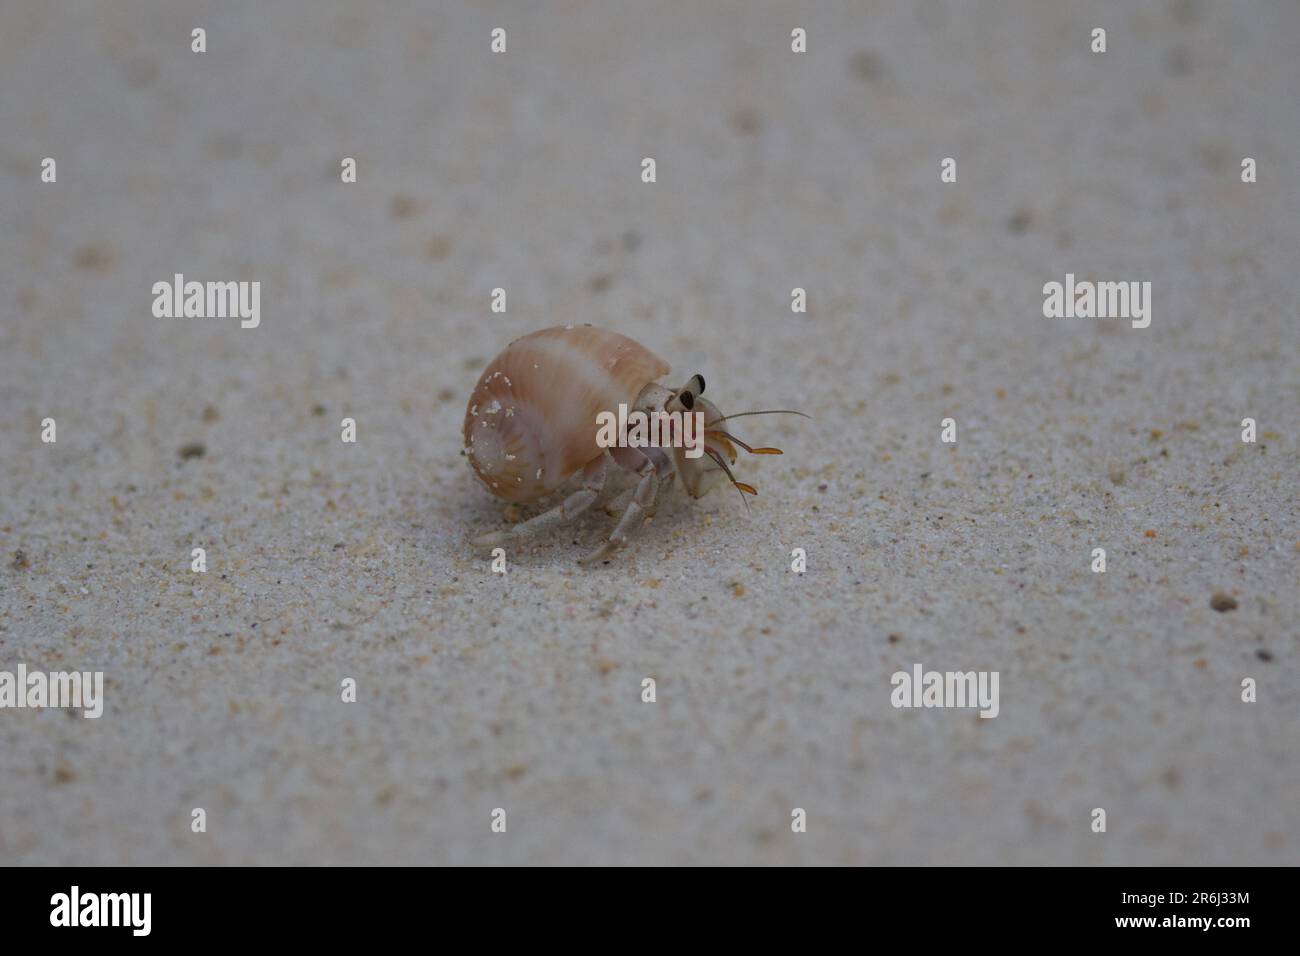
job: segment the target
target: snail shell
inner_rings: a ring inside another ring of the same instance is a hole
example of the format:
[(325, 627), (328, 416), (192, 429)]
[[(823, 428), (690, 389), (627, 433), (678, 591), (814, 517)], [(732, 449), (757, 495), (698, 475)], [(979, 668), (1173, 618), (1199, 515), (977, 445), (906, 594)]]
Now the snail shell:
[(597, 443), (597, 414), (602, 411), (616, 412), (621, 402), (632, 409), (642, 388), (670, 371), (669, 365), (637, 342), (620, 334), (589, 325), (546, 328), (515, 340), (487, 366), (470, 397), (463, 429), (466, 453), (475, 473), (493, 495), (511, 502), (528, 502), (555, 491), (575, 472), (605, 452)]

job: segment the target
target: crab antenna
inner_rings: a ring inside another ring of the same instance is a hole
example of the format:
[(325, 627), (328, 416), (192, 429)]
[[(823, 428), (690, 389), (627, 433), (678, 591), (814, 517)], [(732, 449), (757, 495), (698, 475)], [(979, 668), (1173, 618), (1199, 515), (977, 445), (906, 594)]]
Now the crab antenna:
[(775, 409), (777, 410), (762, 410), (750, 411), (723, 416), (710, 422), (706, 422), (706, 427), (735, 418), (755, 415), (774, 414), (792, 414), (811, 419), (813, 417), (797, 410)]
[(706, 452), (720, 467), (724, 471), (731, 482), (741, 494), (748, 512), (749, 506), (745, 494), (757, 495), (757, 491), (751, 486), (745, 483), (738, 482), (735, 478), (729, 467), (719, 454), (712, 449), (706, 446)]
[(730, 433), (719, 429), (714, 429), (712, 432), (739, 446), (746, 451), (752, 454), (772, 454), (779, 455), (783, 454), (781, 449), (773, 447), (768, 447), (754, 448)]

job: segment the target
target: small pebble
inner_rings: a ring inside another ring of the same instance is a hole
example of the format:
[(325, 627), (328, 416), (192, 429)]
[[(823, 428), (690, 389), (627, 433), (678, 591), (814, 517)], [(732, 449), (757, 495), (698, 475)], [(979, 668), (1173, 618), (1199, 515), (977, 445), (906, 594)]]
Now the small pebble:
[(120, 257), (114, 246), (106, 242), (93, 242), (80, 247), (77, 251), (74, 258), (75, 265), (79, 268), (97, 272), (107, 272), (112, 270)]
[(395, 219), (406, 219), (415, 215), (420, 211), (421, 205), (419, 201), (410, 196), (398, 194), (393, 197), (390, 204), (390, 215)]
[(736, 111), (732, 117), (732, 125), (736, 132), (742, 135), (754, 135), (761, 131), (762, 121), (760, 114), (755, 110), (747, 108), (743, 108)]
[(850, 58), (849, 63), (850, 71), (856, 78), (869, 83), (880, 80), (885, 72), (882, 60), (877, 54), (866, 50), (861, 50), (854, 53)]
[(1028, 231), (1032, 224), (1034, 219), (1034, 215), (1032, 210), (1026, 207), (1022, 207), (1013, 213), (1007, 222), (1007, 228), (1010, 233), (1017, 235), (1021, 235)]
[(1222, 592), (1215, 592), (1210, 599), (1210, 606), (1215, 610), (1222, 613), (1236, 609), (1238, 607), (1238, 603), (1235, 598)]

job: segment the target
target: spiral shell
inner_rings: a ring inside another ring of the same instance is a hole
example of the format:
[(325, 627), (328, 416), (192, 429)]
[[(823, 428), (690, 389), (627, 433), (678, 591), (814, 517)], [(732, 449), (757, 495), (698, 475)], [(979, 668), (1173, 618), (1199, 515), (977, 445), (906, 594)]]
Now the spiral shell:
[(555, 491), (575, 472), (604, 452), (596, 441), (598, 412), (616, 412), (621, 402), (632, 408), (642, 388), (670, 371), (668, 364), (627, 336), (589, 325), (546, 328), (515, 340), (487, 366), (470, 397), (463, 432), (467, 457), (480, 480), (496, 497), (515, 502), (528, 502)]

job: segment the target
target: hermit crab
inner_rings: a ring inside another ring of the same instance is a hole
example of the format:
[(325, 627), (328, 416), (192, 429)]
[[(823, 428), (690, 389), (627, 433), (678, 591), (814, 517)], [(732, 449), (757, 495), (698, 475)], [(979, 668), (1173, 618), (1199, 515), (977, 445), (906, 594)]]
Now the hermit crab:
[[(744, 415), (804, 413), (781, 409), (724, 415), (702, 396), (705, 380), (696, 373), (682, 387), (670, 388), (656, 382), (671, 370), (668, 364), (633, 339), (592, 325), (549, 327), (514, 340), (486, 367), (470, 397), (463, 428), (466, 455), (477, 477), (494, 496), (516, 504), (532, 503), (556, 491), (577, 474), (581, 485), (555, 506), (511, 528), (477, 537), (474, 544), (486, 548), (533, 534), (550, 525), (575, 518), (599, 500), (610, 464), (637, 475), (636, 485), (608, 506), (611, 512), (623, 507), (621, 518), (603, 545), (580, 561), (584, 563), (604, 560), (624, 545), (654, 511), (661, 485), (676, 477), (687, 494), (697, 499), (726, 479), (745, 496), (758, 494), (752, 486), (737, 480), (732, 470), (738, 447), (753, 454), (782, 454), (778, 448), (752, 447), (722, 428), (724, 422)], [(647, 441), (638, 424), (647, 421), (664, 424), (661, 440)]]

